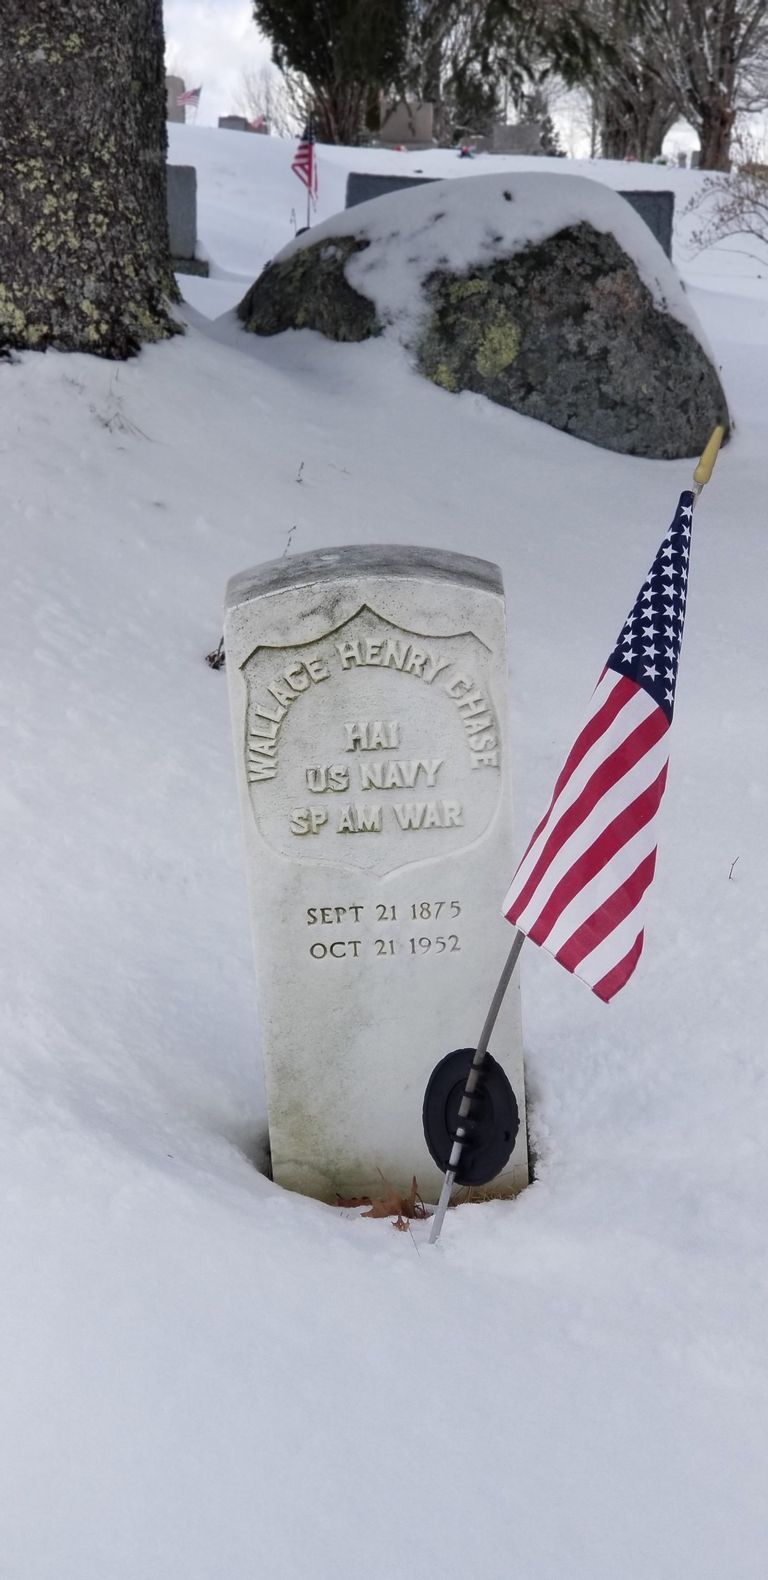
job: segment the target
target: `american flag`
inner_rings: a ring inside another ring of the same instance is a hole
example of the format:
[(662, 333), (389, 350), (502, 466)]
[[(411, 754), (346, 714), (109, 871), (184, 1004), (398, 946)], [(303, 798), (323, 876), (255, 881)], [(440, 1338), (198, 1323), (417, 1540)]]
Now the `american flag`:
[(611, 1000), (632, 975), (643, 948), (645, 896), (654, 874), (657, 844), (656, 822), (667, 776), (668, 746), (684, 620), (694, 494), (682, 493), (676, 514), (594, 691), (588, 716), (557, 781), (549, 809), (534, 832), (504, 902), (505, 916), (533, 941), (545, 947), (568, 970), (581, 978), (605, 1003)]
[(198, 107), (202, 89), (202, 85), (192, 89), (187, 90), (178, 95), (177, 100), (177, 107), (183, 107), (188, 105)]
[(313, 200), (317, 199), (318, 188), (317, 165), (315, 146), (315, 136), (312, 118), (308, 117), (306, 124), (291, 166), (292, 170), (306, 186)]

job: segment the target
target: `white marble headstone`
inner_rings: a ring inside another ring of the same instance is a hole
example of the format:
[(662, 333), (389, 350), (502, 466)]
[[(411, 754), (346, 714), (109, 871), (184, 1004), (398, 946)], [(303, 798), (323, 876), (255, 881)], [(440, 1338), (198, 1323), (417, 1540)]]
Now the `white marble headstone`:
[[(423, 1091), (435, 1063), (454, 1049), (475, 1046), (513, 934), (499, 909), (514, 864), (510, 824), (504, 600), (500, 572), (488, 562), (456, 554), (401, 547), (352, 547), (281, 559), (234, 578), (228, 587), (225, 642), (246, 842), (274, 1179), (283, 1185), (329, 1201), (340, 1195), (382, 1193), (382, 1180), (407, 1191), (414, 1173), (424, 1199), (435, 1199), (441, 1179), (422, 1138)], [(512, 1193), (528, 1181), (518, 987), (508, 992), (489, 1050), (507, 1071), (520, 1109), (522, 1123), (512, 1158), (492, 1189)]]

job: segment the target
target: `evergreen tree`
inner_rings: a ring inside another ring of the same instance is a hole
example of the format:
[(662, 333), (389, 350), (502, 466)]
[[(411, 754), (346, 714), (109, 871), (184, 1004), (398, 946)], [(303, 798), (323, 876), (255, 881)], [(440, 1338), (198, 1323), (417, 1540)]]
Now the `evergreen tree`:
[(306, 79), (314, 109), (315, 127), (319, 140), (333, 143), (356, 144), (378, 94), (398, 84), (403, 76), (412, 0), (254, 0), (255, 21), (272, 42), (273, 60), (281, 70), (298, 73)]
[(175, 332), (167, 301), (177, 294), (170, 263), (167, 234), (164, 51), (161, 0), (2, 0), (0, 67), (0, 347), (89, 351), (115, 359), (135, 353), (142, 341), (156, 340)]

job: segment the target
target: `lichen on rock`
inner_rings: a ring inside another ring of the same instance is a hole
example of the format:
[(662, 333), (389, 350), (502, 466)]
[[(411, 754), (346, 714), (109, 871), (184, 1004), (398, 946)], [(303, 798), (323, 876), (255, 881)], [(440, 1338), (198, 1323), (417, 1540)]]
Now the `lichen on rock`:
[(165, 193), (166, 137), (161, 0), (140, 0), (128, 7), (119, 0), (68, 0), (68, 5), (30, 5), (28, 0), (7, 0), (3, 7), (3, 46), (0, 52), (0, 145), (3, 151), (2, 224), (0, 234), (0, 351), (29, 348), (92, 352), (112, 359), (130, 356), (145, 341), (156, 341), (180, 332), (168, 304), (179, 297), (169, 255)]
[(449, 269), (436, 271), (424, 282), (430, 310), (415, 352), (420, 370), (442, 389), (472, 391), (604, 447), (639, 456), (674, 458), (700, 453), (716, 422), (728, 423), (727, 406), (718, 376), (700, 343), (686, 326), (658, 306), (635, 265), (613, 237), (583, 222), (457, 278)]
[(345, 266), (349, 257), (367, 248), (368, 242), (351, 236), (323, 241), (292, 253), (288, 258), (267, 265), (239, 305), (237, 311), (247, 330), (267, 336), (277, 334), (291, 328), (311, 328), (336, 341), (358, 342), (379, 334), (383, 331), (372, 302), (353, 289), (346, 278)]

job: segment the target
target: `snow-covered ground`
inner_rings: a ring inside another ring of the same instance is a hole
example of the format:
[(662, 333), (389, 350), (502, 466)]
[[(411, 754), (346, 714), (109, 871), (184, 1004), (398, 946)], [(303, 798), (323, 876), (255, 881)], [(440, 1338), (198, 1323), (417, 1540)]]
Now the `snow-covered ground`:
[[(415, 542), (469, 551), (502, 564), (508, 593), (519, 840), (540, 814), (598, 672), (691, 473), (687, 465), (622, 459), (467, 395), (449, 396), (420, 380), (391, 341), (338, 348), (307, 332), (261, 342), (218, 316), (289, 236), (303, 193), (277, 140), (174, 127), (172, 157), (198, 165), (201, 239), (215, 266), (211, 282), (190, 281), (189, 333), (122, 366), (51, 353), (0, 366), (4, 522), (0, 940), (0, 1349), (4, 1371), (0, 1448), (0, 1572), (5, 1580), (428, 1580), (446, 1571), (500, 1580), (764, 1580), (768, 1569), (768, 1357), (766, 1344), (768, 1151), (765, 634), (768, 269), (732, 251), (686, 260), (686, 220), (677, 229), (678, 262), (721, 366), (737, 425), (697, 515), (689, 607), (657, 877), (651, 895), (645, 955), (631, 984), (608, 1010), (532, 945), (523, 954), (523, 1013), (538, 1179), (516, 1202), (463, 1207), (448, 1217), (440, 1247), (281, 1191), (258, 1172), (266, 1126), (225, 679), (202, 662), (219, 637), (223, 588), (230, 573), (284, 552), (355, 541)], [(342, 204), (346, 171), (372, 160), (465, 177), (477, 167), (447, 154), (413, 156), (333, 151), (321, 154), (321, 217)], [(700, 178), (684, 171), (556, 164), (621, 185), (672, 184), (683, 201)]]

